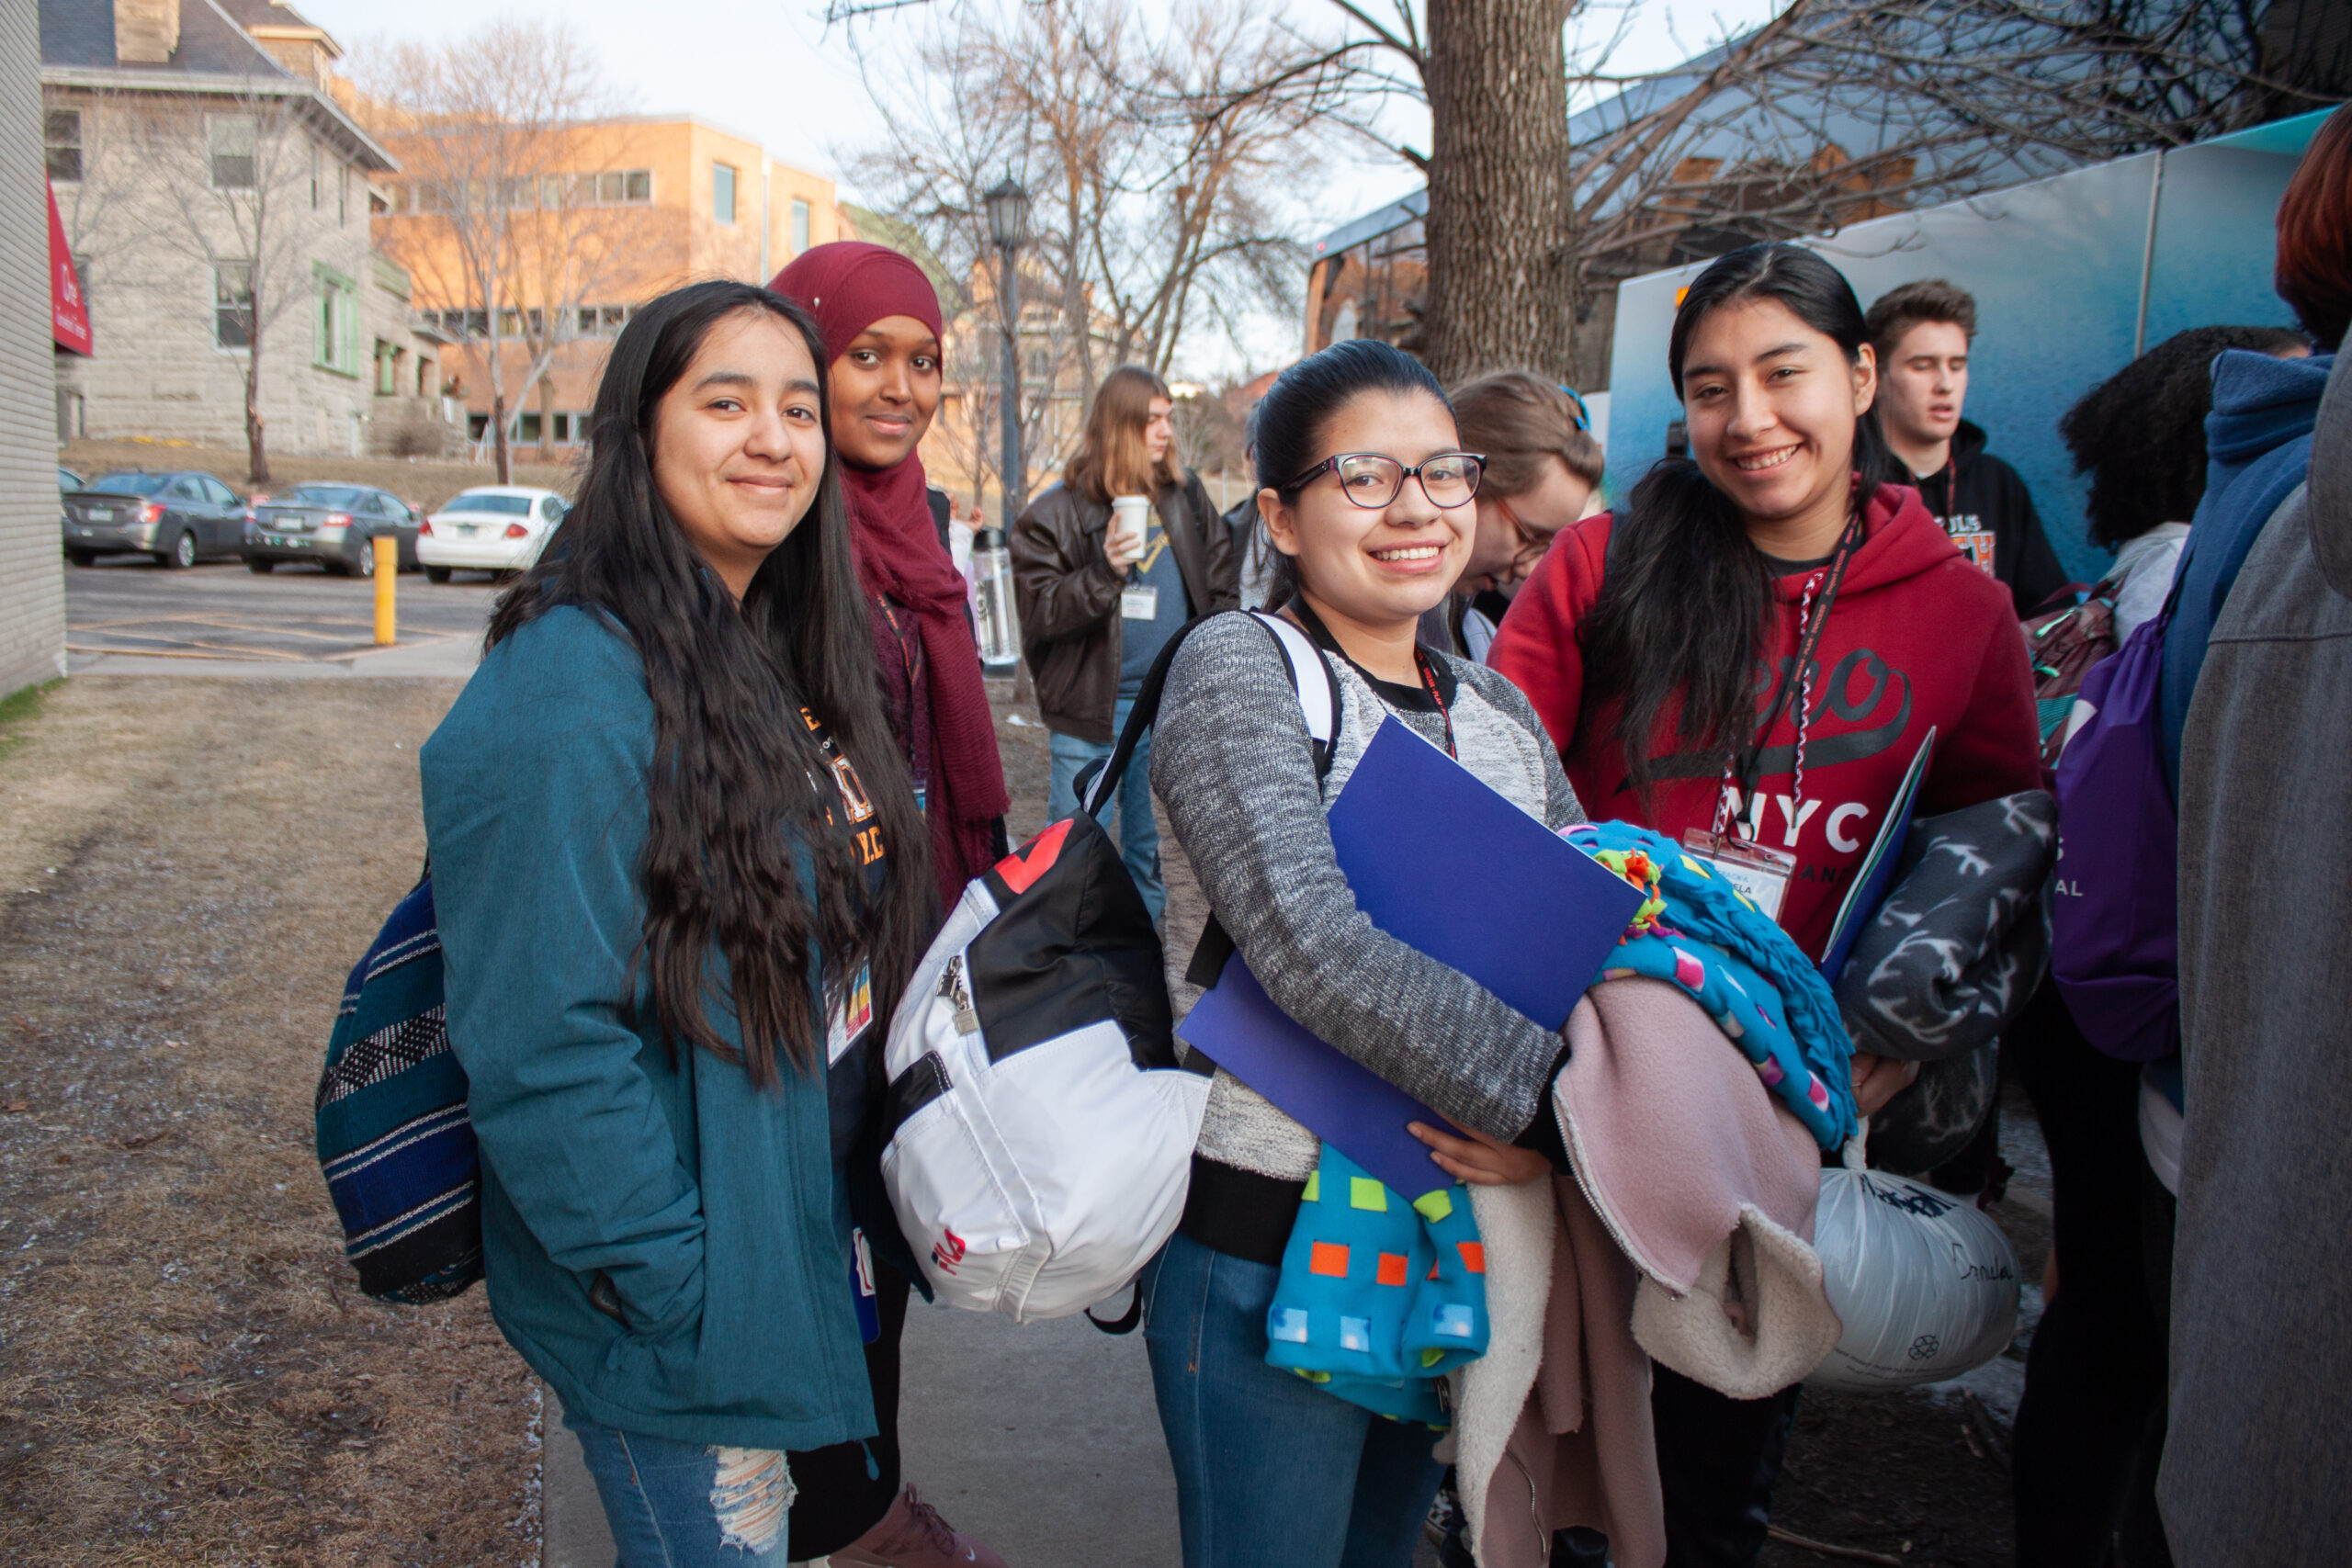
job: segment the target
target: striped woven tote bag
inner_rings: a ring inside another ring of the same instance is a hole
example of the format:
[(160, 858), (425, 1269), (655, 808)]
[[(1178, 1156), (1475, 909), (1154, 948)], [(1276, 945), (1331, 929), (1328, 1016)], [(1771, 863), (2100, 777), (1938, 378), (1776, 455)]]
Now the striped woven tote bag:
[(364, 1292), (394, 1303), (423, 1304), (459, 1294), (482, 1276), (478, 1148), (468, 1113), (468, 1079), (449, 1046), (444, 1003), (443, 969), (428, 869), (393, 912), (345, 982), (313, 1109), (317, 1154)]

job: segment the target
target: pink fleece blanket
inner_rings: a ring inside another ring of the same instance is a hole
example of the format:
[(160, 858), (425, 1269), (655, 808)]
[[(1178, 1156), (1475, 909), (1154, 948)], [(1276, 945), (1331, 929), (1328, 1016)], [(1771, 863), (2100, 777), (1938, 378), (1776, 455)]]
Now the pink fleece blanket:
[[(1664, 1521), (1648, 1398), (1652, 1355), (1713, 1386), (1797, 1381), (1837, 1336), (1808, 1247), (1820, 1179), (1817, 1145), (1794, 1117), (1776, 1105), (1748, 1063), (1687, 995), (1655, 980), (1625, 979), (1594, 987), (1568, 1021), (1571, 1056), (1554, 1098), (1576, 1172), (1542, 1189), (1497, 1190), (1478, 1212), (1487, 1240), (1493, 1347), (1466, 1380), (1458, 1452), (1481, 1568), (1542, 1568), (1551, 1530), (1581, 1524), (1607, 1533), (1617, 1568), (1657, 1568), (1666, 1561)], [(1532, 1224), (1527, 1250), (1541, 1253), (1543, 1229), (1551, 1231), (1548, 1274), (1510, 1269), (1497, 1245)], [(1518, 1340), (1540, 1334), (1540, 1359)]]

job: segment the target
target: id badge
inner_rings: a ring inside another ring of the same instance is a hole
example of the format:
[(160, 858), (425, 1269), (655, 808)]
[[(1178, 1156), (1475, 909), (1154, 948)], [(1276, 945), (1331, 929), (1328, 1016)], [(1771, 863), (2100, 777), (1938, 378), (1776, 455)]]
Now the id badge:
[(1728, 880), (1770, 919), (1778, 923), (1787, 888), (1796, 868), (1795, 855), (1728, 835), (1719, 840), (1710, 831), (1694, 829), (1686, 830), (1681, 839), (1686, 852)]
[(853, 1228), (852, 1284), (857, 1319), (863, 1343), (871, 1345), (880, 1337), (880, 1327), (877, 1295), (870, 1252), (862, 1228)]
[(1979, 525), (1974, 518), (1952, 519), (1950, 536), (1954, 545), (1988, 576), (1995, 574), (1996, 537), (1991, 531)]
[(854, 983), (833, 1008), (828, 1023), (828, 1066), (835, 1064), (869, 1029), (874, 1019), (869, 967), (862, 966)]
[(1157, 611), (1158, 589), (1150, 586), (1130, 587), (1121, 590), (1121, 612), (1123, 618), (1130, 620), (1151, 621), (1156, 620)]

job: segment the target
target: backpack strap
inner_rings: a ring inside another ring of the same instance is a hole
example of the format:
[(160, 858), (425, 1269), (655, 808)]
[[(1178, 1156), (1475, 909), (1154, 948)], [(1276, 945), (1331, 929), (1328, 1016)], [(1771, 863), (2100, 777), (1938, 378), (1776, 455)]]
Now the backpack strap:
[[(1333, 761), (1341, 707), (1338, 681), (1329, 663), (1304, 631), (1284, 618), (1254, 610), (1247, 614), (1268, 632), (1283, 656), (1287, 673), (1298, 696), (1310, 738), (1318, 782), (1328, 775)], [(1107, 761), (1082, 771), (1077, 782), (1080, 809), (1096, 817), (1119, 784), (1144, 732), (1155, 723), (1167, 677), (1179, 648), (1195, 629), (1213, 617), (1204, 616), (1186, 624), (1167, 640), (1145, 677), (1127, 720)], [(1309, 667), (1321, 676), (1320, 681), (1308, 678)]]

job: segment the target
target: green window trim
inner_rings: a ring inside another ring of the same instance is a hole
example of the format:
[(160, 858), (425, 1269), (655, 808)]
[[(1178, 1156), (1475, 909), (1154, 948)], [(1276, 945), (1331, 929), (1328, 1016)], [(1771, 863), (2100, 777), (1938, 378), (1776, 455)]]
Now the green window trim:
[(313, 367), (356, 380), (362, 378), (359, 349), (360, 325), (358, 286), (355, 279), (326, 265), (314, 262)]

